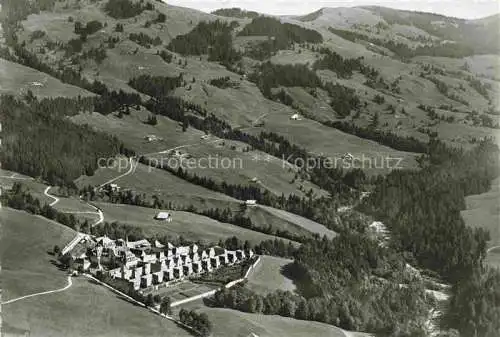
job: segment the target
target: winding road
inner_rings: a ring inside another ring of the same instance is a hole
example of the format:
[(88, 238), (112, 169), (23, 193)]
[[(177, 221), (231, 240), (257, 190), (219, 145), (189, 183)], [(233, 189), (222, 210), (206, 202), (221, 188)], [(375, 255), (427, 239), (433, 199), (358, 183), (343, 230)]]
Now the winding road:
[(0, 303), (2, 305), (4, 305), (16, 302), (25, 299), (37, 296), (45, 295), (64, 291), (68, 289), (72, 286), (72, 281), (71, 276), (68, 276), (67, 281), (67, 285), (62, 288), (57, 289), (48, 291), (41, 292), (23, 296), (16, 298), (3, 302)]
[(489, 253), (495, 249), (500, 248), (500, 246), (495, 246), (488, 248), (486, 252), (487, 253)]
[(52, 207), (53, 206), (57, 203), (59, 202), (59, 198), (55, 197), (56, 196), (51, 195), (48, 193), (50, 189), (53, 186), (48, 186), (44, 191), (44, 195), (45, 195), (50, 198), (52, 198), (54, 201), (48, 205)]
[(118, 180), (119, 179), (131, 174), (134, 173), (137, 167), (138, 163), (135, 159), (139, 156), (149, 156), (157, 154), (165, 154), (171, 151), (178, 150), (178, 149), (190, 147), (205, 144), (209, 144), (217, 142), (224, 139), (217, 139), (205, 142), (199, 142), (191, 144), (187, 144), (178, 146), (164, 150), (159, 151), (140, 155), (133, 157), (129, 157), (129, 168), (126, 172), (103, 183), (97, 186), (97, 189), (99, 189)]
[(28, 177), (19, 177), (15, 176), (18, 174), (14, 173), (10, 176), (3, 176), (5, 175), (0, 176), (0, 178), (10, 179), (25, 180), (34, 180), (34, 178)]
[[(2, 305), (13, 303), (21, 300), (37, 296), (45, 295), (59, 292), (64, 291), (68, 289), (72, 286), (72, 280), (70, 275), (67, 280), (67, 285), (62, 288), (46, 291), (36, 293), (23, 296), (6, 301), (0, 303)], [(90, 211), (73, 211), (75, 212), (67, 211), (63, 211), (63, 213), (84, 214), (94, 214), (99, 216), (99, 219), (95, 223), (91, 225), (93, 227), (103, 222), (104, 220), (104, 215), (102, 211), (97, 207), (91, 204), (87, 203), (86, 204), (95, 210), (94, 212)], [(71, 251), (87, 234), (77, 232), (76, 236), (61, 250), (61, 254), (63, 255)], [(59, 198), (50, 194), (49, 192), (52, 186), (48, 186), (44, 191), (44, 195), (54, 200), (49, 205), (52, 207), (56, 205), (60, 200)]]

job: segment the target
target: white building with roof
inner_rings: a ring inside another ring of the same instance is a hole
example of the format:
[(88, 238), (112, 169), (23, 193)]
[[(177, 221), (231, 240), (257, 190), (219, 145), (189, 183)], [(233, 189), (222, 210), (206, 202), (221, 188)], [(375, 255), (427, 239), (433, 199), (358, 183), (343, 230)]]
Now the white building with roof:
[(172, 217), (171, 213), (165, 211), (161, 211), (157, 213), (154, 218), (156, 220), (170, 222), (172, 221)]

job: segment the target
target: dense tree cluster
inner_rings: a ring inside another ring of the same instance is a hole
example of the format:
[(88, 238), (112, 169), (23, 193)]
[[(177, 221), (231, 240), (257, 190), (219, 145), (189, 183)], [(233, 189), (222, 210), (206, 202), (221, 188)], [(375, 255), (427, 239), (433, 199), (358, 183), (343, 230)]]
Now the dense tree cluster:
[(360, 108), (361, 104), (359, 97), (356, 94), (355, 90), (337, 83), (333, 84), (331, 82), (327, 82), (323, 87), (328, 93), (331, 99), (330, 105), (335, 111), (339, 115), (343, 117), (348, 116), (353, 110), (357, 110)]
[(74, 215), (61, 212), (51, 207), (47, 204), (42, 204), (39, 199), (35, 198), (25, 186), (18, 182), (13, 183), (12, 190), (3, 193), (0, 199), (5, 206), (20, 210), (23, 210), (35, 215), (40, 215), (44, 217), (58, 222), (66, 226), (76, 230), (84, 230), (88, 228), (88, 224), (80, 224)]
[(133, 78), (129, 81), (129, 85), (133, 88), (141, 92), (153, 97), (160, 98), (166, 96), (176, 88), (182, 85), (183, 82), (182, 75), (175, 77), (159, 76), (143, 75), (138, 76), (140, 77)]
[(141, 105), (141, 98), (139, 94), (135, 93), (127, 93), (120, 89), (119, 91), (108, 91), (105, 86), (105, 90), (102, 90), (101, 96), (95, 98), (95, 102), (94, 109), (100, 113), (105, 115), (118, 110), (127, 112), (131, 106), (137, 106)]
[(165, 50), (163, 50), (160, 52), (159, 50), (157, 54), (167, 63), (171, 63), (172, 61), (173, 55), (169, 52)]
[(500, 274), (498, 270), (494, 269), (482, 269), (474, 272), (467, 278), (455, 284), (452, 291), (453, 295), (450, 301), (449, 308), (443, 320), (445, 325), (459, 330), (462, 336), (475, 336), (494, 337), (500, 335)]
[(41, 30), (36, 30), (30, 34), (30, 41), (32, 42), (37, 39), (40, 39), (46, 36), (46, 32)]
[(257, 17), (260, 15), (258, 12), (252, 11), (242, 10), (241, 8), (237, 8), (233, 7), (234, 8), (224, 8), (218, 9), (210, 13), (212, 14), (220, 16), (228, 17), (241, 18), (250, 18), (252, 19)]
[(481, 229), (473, 229), (466, 226), (459, 212), (465, 208), (464, 197), (471, 194), (479, 194), (487, 190), (492, 179), (498, 175), (498, 149), (492, 144), (486, 141), (477, 146), (473, 151), (462, 153), (457, 150), (448, 149), (440, 141), (431, 141), (428, 149), (430, 166), (420, 171), (393, 171), (377, 185), (375, 191), (365, 200), (364, 209), (374, 214), (388, 226), (400, 250), (411, 252), (419, 263), (424, 267), (435, 271), (451, 280), (456, 280), (466, 275), (481, 262), (485, 255), (486, 241), (489, 235)]
[(327, 69), (333, 71), (342, 78), (348, 78), (352, 76), (353, 71), (360, 71), (365, 68), (361, 61), (361, 58), (351, 59), (353, 58), (344, 58), (338, 54), (332, 51), (327, 48), (321, 48), (319, 53), (323, 54), (322, 58), (321, 58), (314, 62), (313, 67), (316, 70)]
[(100, 21), (94, 20), (87, 22), (85, 26), (79, 21), (75, 21), (74, 24), (74, 30), (75, 34), (82, 36), (92, 35), (93, 34), (99, 31), (103, 28), (103, 24)]
[(158, 46), (162, 44), (162, 40), (158, 35), (154, 38), (153, 38), (146, 34), (142, 32), (138, 32), (140, 33), (130, 33), (129, 35), (129, 39), (134, 42), (146, 48), (150, 48), (152, 46)]
[(273, 95), (272, 88), (277, 88), (281, 86), (290, 87), (322, 88), (327, 91), (331, 99), (330, 106), (341, 116), (346, 116), (350, 114), (352, 110), (357, 110), (360, 106), (360, 101), (354, 89), (349, 88), (337, 83), (327, 82), (323, 84), (318, 76), (315, 72), (305, 65), (299, 64), (274, 64), (270, 62), (264, 62), (248, 78), (257, 85), (264, 96), (270, 99), (278, 99), (285, 104), (291, 104), (290, 98), (286, 96), (284, 92), (279, 92)]
[(275, 88), (281, 86), (289, 87), (296, 86), (315, 88), (316, 87), (321, 87), (321, 81), (314, 71), (310, 69), (305, 65), (299, 64), (273, 64), (270, 62), (265, 62), (249, 76), (249, 80), (255, 82), (265, 97), (272, 98), (271, 88)]
[[(123, 150), (123, 146), (116, 138), (100, 132), (95, 131), (86, 125), (76, 125), (66, 118), (67, 111), (65, 107), (72, 106), (72, 114), (77, 110), (78, 101), (70, 103), (65, 100), (58, 99), (39, 102), (35, 97), (28, 97), (27, 102), (20, 101), (11, 96), (1, 96), (0, 101), (0, 109), (2, 117), (3, 137), (1, 157), (2, 167), (35, 177), (40, 177), (54, 185), (72, 185), (74, 179), (84, 174), (91, 175), (97, 168), (97, 160), (114, 156)], [(84, 101), (80, 108), (88, 108), (88, 102)]]
[(339, 121), (327, 122), (326, 124), (347, 133), (355, 135), (361, 138), (369, 139), (397, 150), (409, 152), (423, 153), (427, 153), (427, 144), (411, 136), (403, 137), (387, 131), (377, 130), (373, 128), (357, 126), (351, 123)]
[(128, 0), (109, 0), (106, 4), (104, 8), (107, 14), (112, 17), (116, 19), (123, 19), (130, 18), (136, 16), (140, 14), (146, 10), (154, 10), (154, 6), (149, 2), (139, 2)]
[(82, 54), (82, 58), (85, 59), (93, 59), (98, 64), (102, 63), (107, 56), (105, 48), (103, 46), (99, 46), (101, 47), (92, 48), (86, 51)]
[(171, 303), (172, 302), (170, 298), (171, 297), (166, 296), (164, 298), (163, 296), (160, 306), (160, 313), (167, 314), (165, 315), (170, 315), (172, 314)]
[(237, 85), (231, 81), (229, 76), (224, 76), (226, 77), (221, 77), (209, 80), (209, 84), (217, 87), (223, 89), (234, 87)]
[(240, 213), (233, 214), (230, 208), (222, 209), (214, 208), (216, 209), (209, 209), (205, 211), (194, 211), (194, 212), (211, 218), (222, 222), (234, 224), (234, 225), (245, 228), (255, 231), (260, 232), (267, 234), (274, 235), (296, 241), (302, 241), (307, 239), (303, 236), (296, 235), (286, 230), (274, 230), (270, 223), (267, 228), (253, 224), (250, 218), (244, 216)]
[(210, 336), (212, 328), (212, 324), (207, 315), (203, 313), (198, 314), (195, 310), (188, 310), (182, 308), (179, 313), (179, 318), (181, 322), (191, 327), (200, 333), (201, 337), (206, 337)]
[(70, 56), (81, 52), (83, 49), (83, 41), (79, 38), (75, 38), (77, 39), (70, 39), (66, 45), (65, 47), (66, 55)]
[(152, 306), (154, 304), (152, 298), (148, 298), (138, 291), (134, 289), (132, 285), (125, 280), (120, 278), (115, 278), (111, 277), (108, 273), (101, 271), (97, 271), (96, 276), (98, 280), (111, 286), (115, 289), (124, 293), (139, 302), (144, 304), (148, 306)]
[(277, 19), (270, 17), (260, 16), (255, 18), (240, 31), (237, 35), (244, 36), (267, 36), (268, 39), (257, 44), (247, 51), (248, 56), (261, 60), (263, 60), (273, 55), (276, 51), (289, 48), (295, 43), (302, 43), (306, 42), (313, 43), (320, 43), (324, 41), (321, 34), (316, 31), (288, 23), (282, 23)]
[(232, 42), (232, 31), (237, 23), (235, 22), (229, 23), (219, 20), (211, 22), (200, 22), (193, 30), (186, 34), (175, 37), (168, 46), (169, 50), (185, 55), (197, 55), (208, 54), (208, 61), (217, 61), (225, 65), (231, 65), (241, 59), (241, 55), (233, 49)]
[[(243, 287), (219, 290), (214, 297), (214, 305), (222, 307), (227, 307), (254, 313), (274, 314), (306, 320), (314, 320), (331, 324), (350, 330), (390, 333), (401, 333), (403, 329), (407, 329), (407, 333), (422, 333), (429, 304), (422, 285), (419, 281), (405, 280), (400, 277), (404, 262), (398, 255), (391, 251), (380, 247), (377, 243), (363, 236), (343, 234), (332, 240), (312, 240), (303, 244), (295, 253), (294, 264), (289, 268), (288, 272), (298, 286), (299, 295), (278, 290), (265, 296), (259, 295)], [(398, 282), (408, 283), (405, 287), (400, 287)]]

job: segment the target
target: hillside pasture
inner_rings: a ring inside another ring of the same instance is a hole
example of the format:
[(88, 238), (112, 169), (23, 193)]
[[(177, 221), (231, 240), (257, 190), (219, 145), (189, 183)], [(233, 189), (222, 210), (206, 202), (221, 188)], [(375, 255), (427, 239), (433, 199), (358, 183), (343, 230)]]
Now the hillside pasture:
[[(45, 204), (50, 204), (56, 200), (46, 195), (44, 192), (49, 186), (33, 178), (10, 171), (0, 170), (0, 186), (6, 189), (11, 189), (15, 182), (22, 184), (32, 196), (39, 200), (42, 206)], [(53, 207), (59, 211), (68, 213), (75, 212), (91, 212), (95, 211), (94, 209), (76, 197), (67, 197), (65, 193), (58, 187), (52, 187), (48, 193), (59, 198), (59, 200)]]
[(220, 239), (224, 240), (230, 237), (235, 236), (242, 240), (249, 240), (253, 245), (265, 240), (275, 240), (274, 236), (265, 234), (240, 227), (230, 224), (217, 221), (210, 218), (192, 213), (180, 211), (169, 211), (172, 215), (172, 222), (164, 222), (155, 220), (154, 217), (158, 210), (154, 209), (125, 205), (102, 203), (96, 203), (96, 206), (100, 208), (104, 213), (105, 221), (110, 222), (116, 221), (120, 223), (136, 226), (142, 229), (147, 236), (158, 235), (168, 235), (174, 237), (182, 237), (191, 241), (201, 241), (207, 243), (217, 243)]
[(85, 90), (75, 86), (63, 83), (57, 79), (31, 68), (0, 58), (0, 94), (11, 94), (15, 95), (22, 94), (27, 94), (29, 90), (36, 96), (40, 98), (53, 97), (65, 97), (92, 96), (93, 94)]
[[(232, 210), (233, 214), (240, 211), (241, 201), (220, 193), (209, 190), (200, 186), (189, 183), (181, 179), (166, 171), (138, 164), (134, 172), (115, 181), (122, 189), (130, 189), (141, 195), (143, 195), (150, 201), (155, 194), (161, 200), (172, 204), (172, 208), (185, 208), (192, 205), (199, 210), (207, 210), (211, 208), (228, 208)], [(273, 229), (285, 230), (300, 235), (311, 235), (310, 231), (302, 227), (289, 219), (285, 219), (280, 215), (274, 214), (264, 210), (260, 207), (247, 208), (244, 215), (251, 219), (254, 225), (265, 228), (272, 224)], [(76, 180), (77, 186), (82, 187), (90, 185), (96, 186), (127, 172), (129, 166), (124, 166), (120, 171), (116, 168), (106, 168), (98, 169), (93, 176), (82, 176)], [(122, 162), (125, 163), (127, 159), (123, 158)]]
[[(164, 151), (176, 147), (189, 145), (203, 142), (200, 138), (204, 133), (193, 128), (188, 128), (184, 133), (178, 122), (176, 122), (164, 116), (156, 116), (157, 120), (157, 124), (153, 126), (145, 123), (151, 113), (142, 107), (140, 110), (131, 109), (130, 115), (123, 115), (122, 119), (114, 115), (103, 115), (98, 113), (86, 114), (81, 114), (71, 117), (72, 121), (78, 124), (87, 124), (98, 130), (112, 134), (116, 136), (129, 148), (133, 149), (138, 155)], [(160, 139), (149, 142), (144, 138), (149, 135), (154, 135)]]
[(265, 213), (288, 222), (294, 225), (302, 228), (309, 232), (317, 234), (321, 237), (326, 236), (331, 239), (337, 235), (335, 232), (329, 229), (323, 225), (319, 223), (295, 214), (279, 209), (274, 208), (268, 206), (260, 205), (257, 207)]
[(488, 264), (500, 267), (500, 178), (496, 178), (492, 183), (491, 189), (487, 192), (478, 195), (474, 195), (466, 197), (466, 209), (461, 212), (462, 217), (466, 223), (468, 225), (474, 228), (482, 228), (490, 232), (490, 240), (487, 247), (491, 249), (488, 253), (486, 260)]
[[(202, 313), (206, 313), (213, 324), (213, 335), (221, 337), (247, 337), (251, 336), (268, 337), (301, 337), (305, 336), (316, 337), (344, 337), (348, 336), (345, 331), (334, 326), (316, 322), (299, 320), (275, 315), (251, 314), (230, 309), (214, 308), (204, 305), (202, 301), (196, 301), (181, 306), (184, 308)], [(174, 314), (178, 311), (174, 309)]]
[(72, 240), (76, 233), (71, 229), (60, 224), (41, 217), (32, 215), (25, 212), (3, 207), (0, 213), (0, 222), (2, 226), (2, 234), (0, 238), (0, 259), (2, 267), (2, 301), (6, 301), (17, 297), (64, 287), (67, 282), (66, 274), (51, 263), (56, 259), (51, 253), (55, 245), (62, 247)]
[(63, 337), (70, 336), (78, 337), (91, 336), (114, 337), (158, 337), (167, 335), (174, 337), (188, 337), (192, 335), (172, 322), (157, 315), (144, 308), (131, 303), (102, 286), (81, 276), (73, 279), (73, 285), (67, 290), (63, 292), (32, 298), (6, 305), (2, 309), (2, 316), (6, 336), (15, 336), (27, 334), (32, 336), (49, 337)]
[(177, 301), (185, 299), (191, 297), (199, 295), (212, 290), (217, 289), (217, 287), (209, 284), (195, 283), (187, 280), (165, 287), (161, 287), (151, 293), (154, 295), (159, 295), (162, 297), (170, 297), (172, 301)]
[(260, 294), (265, 295), (276, 290), (289, 291), (294, 291), (296, 287), (291, 279), (288, 278), (284, 275), (286, 266), (294, 262), (293, 260), (264, 255), (260, 257), (260, 261), (253, 270), (249, 273), (248, 282), (246, 286), (250, 289)]
[(171, 163), (174, 168), (182, 165), (189, 173), (210, 178), (219, 183), (224, 182), (237, 185), (252, 185), (268, 190), (276, 195), (286, 194), (285, 196), (292, 194), (303, 197), (311, 190), (313, 196), (325, 196), (329, 194), (305, 179), (295, 179), (296, 169), (281, 159), (257, 150), (249, 150), (249, 145), (242, 142), (223, 140), (213, 136), (207, 136), (207, 140), (180, 150), (187, 153), (192, 157), (188, 159), (183, 159), (173, 156), (164, 154), (151, 156), (159, 162)]
[[(121, 118), (111, 115), (104, 116), (96, 113), (90, 114), (82, 114), (72, 117), (73, 121), (79, 124), (88, 124), (99, 130), (113, 134), (122, 140), (128, 148), (135, 150), (139, 154), (151, 154), (149, 157), (168, 163), (175, 167), (183, 165), (191, 173), (210, 178), (218, 182), (224, 182), (234, 184), (250, 184), (252, 178), (258, 178), (259, 182), (255, 184), (280, 196), (282, 192), (286, 195), (293, 194), (303, 197), (310, 190), (317, 196), (324, 196), (328, 193), (306, 180), (294, 178), (296, 171), (280, 159), (256, 150), (246, 151), (249, 145), (241, 142), (218, 139), (214, 136), (204, 136), (204, 133), (192, 127), (183, 132), (179, 123), (162, 116), (157, 116), (158, 123), (153, 126), (144, 123), (150, 114), (146, 109), (132, 111), (130, 115), (125, 115)], [(178, 147), (180, 152), (190, 154), (199, 165), (188, 166), (184, 160), (165, 153), (159, 154), (152, 154), (156, 152), (164, 152)], [(149, 142), (144, 138), (148, 135), (155, 135), (161, 139)]]
[(500, 178), (496, 178), (492, 183), (491, 189), (487, 192), (477, 195), (466, 196), (466, 209), (461, 212), (461, 214), (465, 221), (469, 226), (481, 228), (489, 230), (491, 239), (488, 244), (489, 247), (500, 246)]
[[(137, 164), (134, 171), (130, 174), (122, 177), (114, 182), (124, 189), (129, 189), (141, 195), (143, 194), (151, 201), (154, 194), (159, 198), (172, 203), (176, 208), (183, 207), (187, 207), (191, 205), (201, 209), (217, 207), (238, 207), (240, 202), (235, 199), (230, 197), (187, 182), (164, 170), (155, 168), (141, 164)], [(95, 186), (102, 184), (118, 176), (127, 172), (129, 168), (126, 158), (121, 157), (124, 165), (120, 170), (118, 166), (98, 169), (93, 176), (82, 176), (76, 180), (77, 186), (82, 187), (90, 185)]]
[[(358, 159), (366, 158), (367, 162), (360, 167), (366, 170), (367, 174), (377, 174), (389, 172), (388, 165), (381, 169), (379, 167), (383, 166), (383, 162), (388, 158), (401, 158), (401, 167), (410, 169), (417, 167), (416, 158), (417, 154), (409, 152), (398, 151), (373, 141), (357, 137), (308, 119), (296, 120), (291, 120), (289, 115), (284, 112), (279, 112), (266, 117), (266, 130), (275, 132), (285, 137), (292, 143), (303, 147), (317, 155), (323, 155), (329, 158), (329, 162), (323, 163), (326, 165), (347, 168), (340, 158), (347, 152), (351, 154)], [(260, 130), (252, 129), (247, 133), (258, 134)]]

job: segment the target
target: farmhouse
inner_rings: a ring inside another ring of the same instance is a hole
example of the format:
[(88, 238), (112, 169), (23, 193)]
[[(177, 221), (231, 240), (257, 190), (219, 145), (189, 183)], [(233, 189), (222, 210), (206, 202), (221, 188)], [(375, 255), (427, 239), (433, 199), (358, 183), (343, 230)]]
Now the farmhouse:
[(255, 200), (246, 200), (245, 203), (246, 206), (255, 206), (257, 205), (257, 201)]
[(111, 184), (107, 184), (103, 187), (109, 192), (119, 192), (120, 190), (120, 186), (114, 183), (109, 183)]
[(147, 142), (151, 142), (159, 140), (159, 138), (155, 135), (148, 135), (144, 137)]
[(172, 221), (172, 217), (170, 213), (169, 212), (161, 211), (155, 215), (154, 219), (157, 220), (163, 221), (170, 222)]

